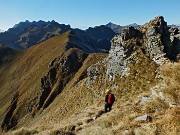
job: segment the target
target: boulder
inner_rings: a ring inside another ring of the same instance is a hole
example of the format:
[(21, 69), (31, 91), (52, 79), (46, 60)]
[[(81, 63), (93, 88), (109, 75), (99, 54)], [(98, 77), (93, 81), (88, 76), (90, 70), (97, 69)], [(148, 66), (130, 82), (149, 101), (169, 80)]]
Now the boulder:
[(137, 117), (134, 121), (138, 122), (139, 121), (152, 121), (152, 117), (146, 114), (145, 115)]

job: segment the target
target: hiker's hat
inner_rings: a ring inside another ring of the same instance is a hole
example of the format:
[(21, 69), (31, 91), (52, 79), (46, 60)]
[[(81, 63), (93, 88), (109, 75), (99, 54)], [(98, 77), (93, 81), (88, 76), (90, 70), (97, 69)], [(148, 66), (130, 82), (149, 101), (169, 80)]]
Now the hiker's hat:
[(106, 89), (106, 93), (111, 92), (111, 90), (110, 89)]

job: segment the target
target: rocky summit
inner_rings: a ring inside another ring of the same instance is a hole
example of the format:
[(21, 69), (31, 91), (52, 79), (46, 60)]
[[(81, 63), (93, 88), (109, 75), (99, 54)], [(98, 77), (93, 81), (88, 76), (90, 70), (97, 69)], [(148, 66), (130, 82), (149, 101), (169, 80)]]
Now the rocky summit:
[[(19, 135), (24, 134), (55, 135), (63, 134), (92, 135), (96, 134), (101, 135), (138, 135), (142, 134), (167, 135), (169, 134), (176, 135), (180, 134), (180, 78), (180, 28), (168, 26), (163, 16), (158, 16), (143, 25), (136, 27), (130, 26), (123, 29), (118, 35), (110, 28), (103, 25), (85, 30), (73, 29), (44, 40), (43, 41), (24, 50), (19, 51), (0, 45), (0, 103), (0, 116), (1, 134), (10, 134)], [(104, 114), (104, 106), (105, 90), (110, 88), (116, 99), (111, 111)], [(30, 26), (29, 33), (37, 30), (39, 26)], [(42, 22), (38, 25), (48, 26), (43, 22)], [(25, 22), (29, 25), (29, 20)], [(25, 27), (22, 23), (20, 27)]]

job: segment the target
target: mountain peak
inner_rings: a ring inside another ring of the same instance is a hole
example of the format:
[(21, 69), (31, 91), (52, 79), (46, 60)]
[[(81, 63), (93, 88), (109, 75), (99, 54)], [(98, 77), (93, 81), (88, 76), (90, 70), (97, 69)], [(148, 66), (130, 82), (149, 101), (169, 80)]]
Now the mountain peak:
[(29, 20), (26, 20), (25, 23), (29, 23)]
[(105, 25), (110, 28), (116, 33), (121, 33), (122, 29), (122, 26), (115, 24), (111, 22), (110, 22), (107, 24)]
[(167, 28), (167, 21), (166, 23), (163, 16), (158, 16), (156, 17), (148, 23), (151, 25), (156, 26), (166, 26)]
[(117, 24), (110, 22), (105, 25), (117, 25)]
[(114, 23), (110, 22), (105, 25), (109, 27), (110, 26), (117, 26), (115, 27), (119, 26), (121, 26)]
[(140, 26), (136, 23), (131, 23), (133, 24), (126, 25), (130, 27), (131, 26), (135, 27)]

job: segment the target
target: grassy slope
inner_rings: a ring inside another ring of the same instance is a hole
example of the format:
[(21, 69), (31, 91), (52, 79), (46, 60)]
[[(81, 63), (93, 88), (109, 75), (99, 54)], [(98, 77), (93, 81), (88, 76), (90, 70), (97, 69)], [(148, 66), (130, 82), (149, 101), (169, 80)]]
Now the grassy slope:
[[(0, 81), (0, 102), (2, 103), (0, 107), (0, 115), (1, 119), (0, 123), (2, 124), (2, 118), (4, 115), (15, 93), (18, 91), (19, 98), (18, 107), (23, 106), (19, 109), (22, 109), (21, 113), (27, 113), (27, 110), (23, 110), (26, 103), (29, 100), (33, 99), (38, 92), (39, 91), (40, 81), (41, 77), (45, 74), (49, 63), (55, 58), (59, 56), (64, 52), (66, 43), (68, 40), (69, 31), (65, 33), (51, 39), (38, 45), (32, 47), (23, 52), (21, 52), (15, 56), (13, 62), (10, 64), (5, 65), (0, 67), (0, 72), (1, 76)], [(24, 114), (20, 114), (18, 115), (22, 115)]]
[[(103, 54), (90, 54), (86, 60), (84, 61), (83, 65), (76, 74), (74, 78), (68, 83), (67, 87), (65, 87), (63, 91), (57, 98), (53, 103), (53, 104), (48, 107), (41, 115), (37, 116), (33, 122), (30, 125), (34, 127), (39, 126), (43, 127), (44, 126), (51, 126), (51, 124), (55, 124), (59, 123), (63, 120), (66, 119), (73, 114), (79, 111), (84, 109), (84, 108), (93, 104), (96, 103), (92, 97), (93, 97), (92, 93), (86, 89), (85, 88), (86, 77), (85, 79), (83, 79), (86, 75), (86, 71), (89, 66), (96, 63), (99, 59), (100, 60), (107, 56)], [(48, 125), (46, 124), (49, 123)]]
[[(0, 86), (1, 91), (0, 92), (1, 97), (0, 98), (1, 103), (0, 110), (1, 108), (0, 115), (1, 119), (0, 124), (2, 124), (3, 118), (7, 109), (11, 103), (15, 94), (18, 93), (17, 95), (18, 100), (16, 109), (14, 110), (13, 114), (15, 114), (15, 118), (21, 118), (16, 128), (23, 126), (25, 127), (29, 125), (34, 125), (32, 126), (38, 125), (39, 122), (43, 124), (47, 124), (46, 122), (50, 123), (56, 121), (57, 123), (90, 104), (92, 104), (92, 99), (89, 100), (89, 96), (91, 93), (81, 87), (83, 87), (79, 81), (84, 81), (82, 80), (86, 75), (86, 71), (89, 66), (96, 63), (98, 60), (102, 59), (107, 56), (103, 54), (90, 54), (84, 62), (83, 66), (79, 70), (75, 76), (69, 83), (68, 85), (54, 102), (45, 110), (38, 114), (33, 118), (28, 112), (27, 107), (33, 99), (37, 97), (39, 93), (40, 89), (40, 81), (42, 77), (46, 74), (48, 69), (48, 65), (53, 59), (61, 56), (65, 51), (66, 44), (68, 40), (70, 32), (66, 32), (66, 33), (59, 36), (53, 38), (38, 45), (32, 47), (23, 52), (19, 52), (18, 54), (14, 56), (13, 62), (6, 65), (0, 67), (0, 73), (2, 77), (0, 80), (1, 85)], [(68, 56), (71, 51), (64, 54)], [(43, 118), (47, 116), (47, 120)], [(85, 101), (82, 100), (82, 96), (83, 98)], [(63, 99), (66, 98), (66, 100)]]
[[(21, 129), (15, 132), (20, 133), (25, 132), (37, 132), (40, 134), (48, 134), (55, 135), (66, 132), (72, 131), (78, 134), (82, 135), (86, 134), (90, 135), (99, 134), (106, 134), (110, 135), (117, 134), (125, 134), (125, 132), (129, 132), (129, 134), (139, 134), (164, 135), (168, 134), (177, 135), (180, 131), (179, 132), (180, 126), (180, 110), (178, 107), (174, 108), (169, 108), (168, 105), (158, 99), (154, 100), (151, 102), (143, 106), (138, 104), (138, 100), (143, 96), (151, 96), (150, 88), (159, 83), (163, 81), (155, 78), (156, 74), (157, 66), (151, 61), (146, 57), (140, 53), (139, 54), (140, 59), (131, 67), (131, 73), (129, 77), (121, 79), (117, 79), (116, 82), (117, 87), (113, 90), (117, 99), (112, 111), (102, 116), (103, 104), (100, 98), (95, 97), (95, 95), (88, 89), (84, 85), (86, 79), (82, 80), (73, 87), (71, 88), (78, 77), (81, 73), (85, 71), (85, 67), (80, 69), (75, 78), (59, 97), (55, 101), (53, 105), (51, 106), (34, 121), (29, 125), (29, 129)], [(168, 63), (159, 68), (164, 78), (163, 80), (168, 86), (161, 90), (171, 97), (173, 101), (179, 102), (180, 93), (179, 92), (179, 79), (180, 73), (179, 67), (180, 63), (172, 64)], [(145, 114), (149, 114), (152, 118), (152, 122), (148, 121), (142, 122), (136, 122), (133, 120), (137, 117)], [(93, 90), (97, 90), (99, 84), (102, 88), (98, 89), (103, 91), (106, 85), (107, 86), (111, 84), (102, 84), (97, 80), (95, 84), (91, 86)], [(93, 61), (89, 58), (85, 61), (83, 66), (87, 66), (88, 63)], [(136, 70), (138, 72), (133, 72)], [(75, 127), (75, 130), (72, 128)], [(101, 75), (98, 77), (102, 77)], [(104, 96), (102, 93), (102, 97)], [(97, 119), (93, 118), (97, 117)]]

